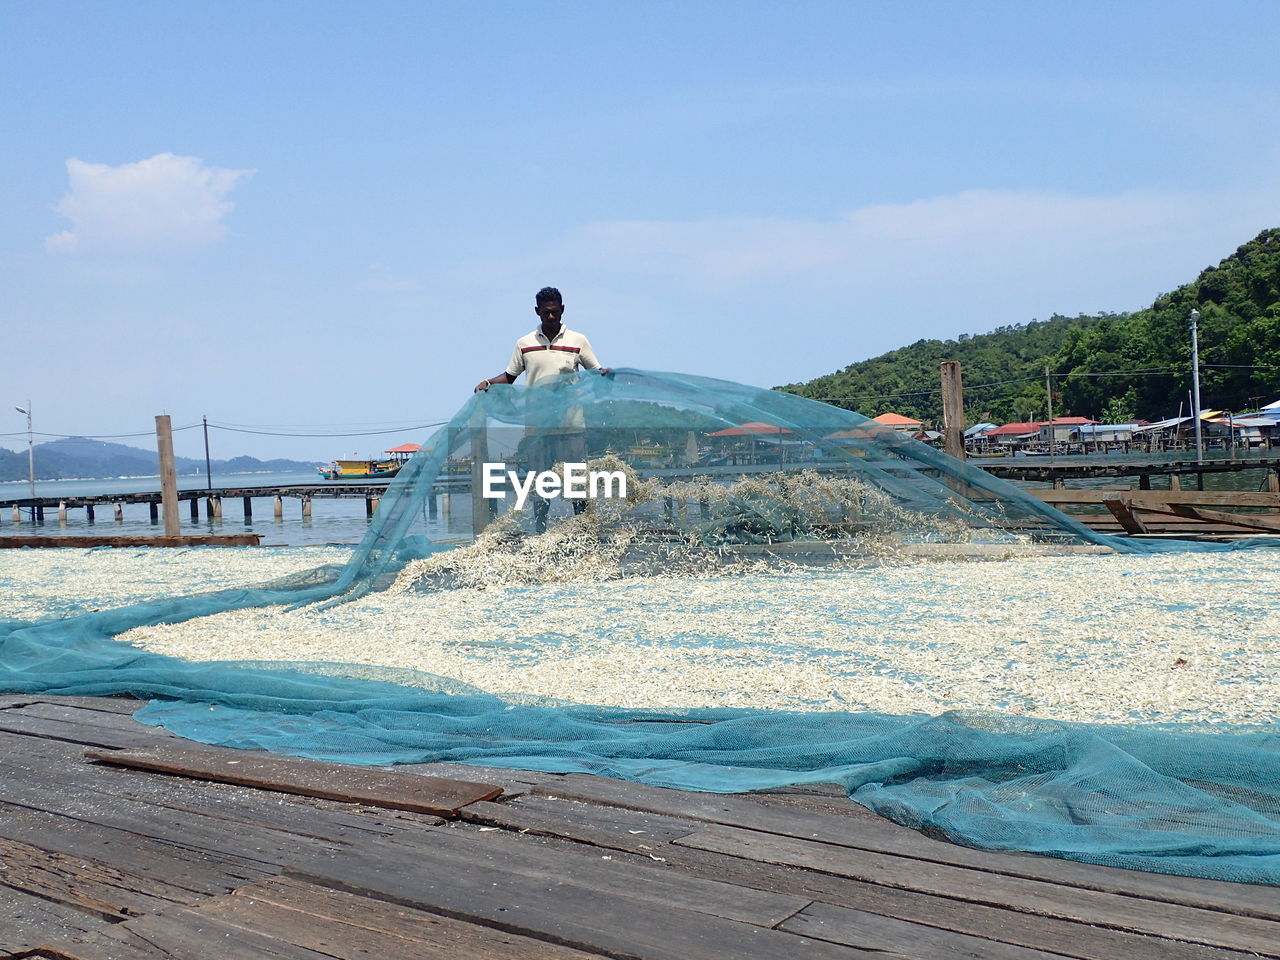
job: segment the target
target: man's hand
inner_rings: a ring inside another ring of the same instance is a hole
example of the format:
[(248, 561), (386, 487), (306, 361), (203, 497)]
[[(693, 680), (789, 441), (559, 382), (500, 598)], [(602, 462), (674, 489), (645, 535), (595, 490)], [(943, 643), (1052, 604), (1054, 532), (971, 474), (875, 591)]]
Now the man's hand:
[(610, 368), (606, 368), (600, 367), (602, 368), (598, 368), (598, 372), (603, 376), (607, 376), (610, 372)]
[(492, 385), (492, 381), (486, 379), (482, 381), (475, 387), (473, 392), (484, 392)]

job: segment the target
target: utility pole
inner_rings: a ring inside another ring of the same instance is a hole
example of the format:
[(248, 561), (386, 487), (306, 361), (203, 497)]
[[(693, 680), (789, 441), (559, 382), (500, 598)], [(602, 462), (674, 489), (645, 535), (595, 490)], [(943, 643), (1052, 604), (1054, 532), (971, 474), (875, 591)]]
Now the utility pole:
[(1053, 411), (1053, 407), (1050, 372), (1050, 367), (1046, 364), (1045, 369), (1046, 387), (1049, 441), (1048, 453), (1049, 457), (1049, 463), (1052, 464), (1053, 458), (1055, 434)]
[(212, 491), (211, 467), (207, 416), (202, 417), (206, 460), (207, 489)]
[(37, 515), (35, 478), (34, 465), (34, 453), (32, 419), (32, 405), (29, 399), (25, 407), (14, 407), (18, 412), (26, 415), (27, 421), (29, 460), (29, 479), (31, 503), (31, 518), (34, 525)]
[(944, 451), (962, 461), (966, 458), (964, 439), (965, 420), (963, 406), (962, 371), (960, 361), (946, 361), (941, 363), (941, 381), (943, 416)]
[(1200, 316), (1199, 310), (1192, 308), (1189, 318), (1192, 344), (1193, 406), (1192, 414), (1194, 421), (1197, 463), (1203, 462), (1203, 451), (1198, 353), (1198, 320)]

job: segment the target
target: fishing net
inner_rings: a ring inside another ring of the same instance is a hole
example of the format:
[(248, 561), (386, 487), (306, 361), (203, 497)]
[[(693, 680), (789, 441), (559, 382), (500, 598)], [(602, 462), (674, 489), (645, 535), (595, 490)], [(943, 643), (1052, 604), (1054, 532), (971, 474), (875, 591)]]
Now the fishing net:
[(117, 638), (137, 628), (274, 605), (329, 608), (382, 591), (437, 596), (453, 590), (528, 590), (543, 585), (642, 577), (691, 578), (820, 566), (834, 570), (932, 556), (956, 557), (1085, 550), (1129, 552), (1248, 550), (1269, 540), (1216, 544), (1124, 539), (1101, 535), (1010, 484), (855, 413), (782, 393), (685, 375), (619, 370), (540, 382), (533, 388), (498, 386), (470, 399), (391, 483), (352, 561), (256, 587), (165, 599), (59, 619), (0, 622), (0, 690), (23, 694), (132, 695), (153, 701), (135, 716), (198, 741), (356, 763), (458, 762), (612, 776), (686, 789), (728, 792), (837, 782), (858, 802), (895, 819), (980, 848), (1033, 851), (1109, 865), (1236, 881), (1280, 884), (1280, 737), (1275, 726), (1086, 724), (965, 709), (929, 716), (857, 711), (796, 712), (737, 708), (630, 709), (532, 697), (502, 698), (452, 678), (352, 663), (190, 661), (143, 650)]

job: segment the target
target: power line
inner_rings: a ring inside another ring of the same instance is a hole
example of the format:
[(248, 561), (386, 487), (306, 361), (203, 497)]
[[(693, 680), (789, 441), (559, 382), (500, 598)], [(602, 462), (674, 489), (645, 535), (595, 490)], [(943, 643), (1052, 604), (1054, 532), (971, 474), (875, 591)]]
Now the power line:
[(357, 432), (317, 432), (297, 433), (261, 430), (223, 425), (210, 422), (209, 427), (215, 429), (238, 433), (260, 435), (297, 438), (328, 438), (374, 436), (394, 434), (399, 434), (441, 426), (449, 421), (446, 420), (432, 423), (418, 424), (391, 429)]

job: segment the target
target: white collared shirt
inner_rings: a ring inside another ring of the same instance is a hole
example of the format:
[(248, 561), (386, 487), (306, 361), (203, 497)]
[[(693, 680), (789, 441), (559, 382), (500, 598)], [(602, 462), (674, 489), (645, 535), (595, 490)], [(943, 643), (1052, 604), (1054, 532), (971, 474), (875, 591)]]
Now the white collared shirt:
[(545, 377), (573, 372), (580, 366), (586, 369), (598, 369), (600, 365), (587, 338), (581, 334), (569, 329), (562, 324), (555, 338), (549, 340), (540, 327), (517, 341), (509, 364), (505, 372), (513, 379), (523, 372), (527, 374), (527, 384), (531, 385)]

